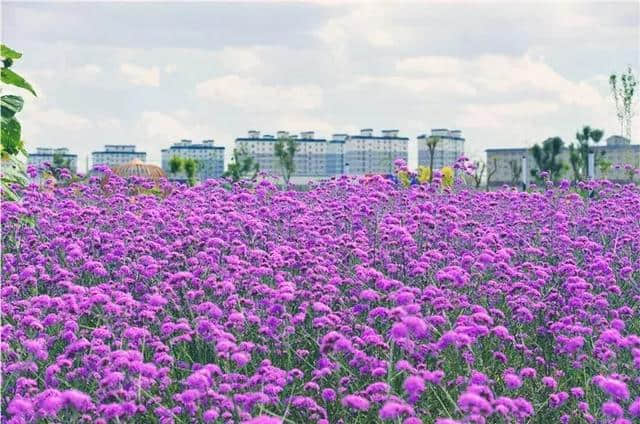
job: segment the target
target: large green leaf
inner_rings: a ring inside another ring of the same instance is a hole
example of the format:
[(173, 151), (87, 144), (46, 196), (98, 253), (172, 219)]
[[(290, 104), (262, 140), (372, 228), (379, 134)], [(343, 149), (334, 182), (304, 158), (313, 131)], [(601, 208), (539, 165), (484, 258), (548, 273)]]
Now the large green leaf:
[(30, 84), (21, 76), (17, 74), (10, 69), (6, 68), (1, 68), (1, 78), (2, 82), (8, 84), (23, 88), (31, 92), (35, 97), (36, 94), (34, 90)]
[(14, 118), (9, 118), (1, 117), (1, 142), (3, 151), (10, 155), (14, 155), (20, 152), (22, 144), (20, 139), (21, 137), (21, 127), (19, 122)]
[(22, 54), (10, 48), (3, 44), (1, 44), (0, 47), (0, 56), (5, 57), (3, 58), (18, 59), (22, 56)]
[(18, 112), (22, 109), (24, 103), (22, 97), (13, 95), (5, 95), (0, 97), (1, 109), (1, 116), (5, 118), (11, 118)]

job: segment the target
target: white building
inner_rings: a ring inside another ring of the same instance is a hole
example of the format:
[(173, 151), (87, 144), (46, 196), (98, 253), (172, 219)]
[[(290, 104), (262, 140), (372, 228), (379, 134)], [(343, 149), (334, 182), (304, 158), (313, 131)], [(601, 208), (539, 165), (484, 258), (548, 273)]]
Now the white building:
[(146, 162), (146, 152), (135, 152), (135, 145), (105, 145), (104, 151), (98, 151), (92, 152), (92, 163), (94, 168), (97, 165), (105, 165), (112, 167), (127, 163), (135, 159)]
[(286, 131), (278, 131), (277, 136), (267, 135), (260, 136), (260, 132), (251, 130), (246, 137), (240, 137), (235, 140), (236, 148), (242, 149), (259, 164), (261, 172), (277, 175), (281, 173), (279, 161), (275, 154), (275, 144), (280, 139), (290, 137), (297, 141), (297, 150), (294, 156), (295, 169), (292, 177), (323, 177), (327, 175), (328, 153), (332, 151), (331, 144), (325, 139), (315, 138), (313, 131), (302, 132), (299, 136), (290, 134)]
[(418, 165), (421, 166), (429, 167), (430, 163), (430, 156), (427, 144), (430, 137), (438, 137), (439, 140), (434, 151), (433, 166), (434, 169), (440, 169), (446, 166), (452, 167), (458, 158), (464, 154), (464, 144), (465, 140), (462, 136), (460, 130), (436, 129), (432, 129), (430, 135), (423, 134), (417, 137), (418, 145)]
[(173, 179), (186, 180), (186, 176), (183, 170), (179, 175), (171, 175), (170, 168), (169, 162), (173, 156), (185, 159), (194, 159), (197, 163), (196, 178), (201, 181), (212, 178), (219, 178), (224, 172), (224, 147), (214, 145), (214, 139), (205, 140), (200, 144), (194, 143), (190, 140), (183, 139), (166, 149), (162, 149), (162, 168), (168, 176)]
[(60, 156), (64, 162), (68, 164), (70, 171), (75, 174), (77, 171), (77, 154), (71, 154), (68, 148), (43, 148), (41, 147), (36, 149), (36, 153), (29, 153), (27, 163), (29, 165), (39, 166), (45, 163), (54, 164), (54, 156)]
[(344, 151), (346, 142), (348, 138), (348, 134), (333, 134), (332, 139), (328, 142), (326, 160), (326, 176), (328, 177), (345, 174), (344, 163)]
[(343, 169), (345, 174), (352, 175), (377, 174), (390, 174), (394, 172), (394, 161), (397, 159), (408, 160), (408, 137), (398, 137), (398, 130), (383, 130), (380, 136), (374, 136), (372, 129), (366, 128), (361, 130), (359, 135), (348, 136), (345, 140), (343, 154)]

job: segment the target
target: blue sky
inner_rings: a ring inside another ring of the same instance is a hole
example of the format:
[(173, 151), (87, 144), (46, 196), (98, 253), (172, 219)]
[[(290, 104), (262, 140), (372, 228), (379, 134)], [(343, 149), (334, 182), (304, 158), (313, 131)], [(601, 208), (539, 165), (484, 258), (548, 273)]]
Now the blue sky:
[[(31, 150), (38, 146), (66, 146), (78, 153), (82, 168), (87, 154), (107, 143), (131, 143), (148, 152), (149, 161), (159, 163), (161, 149), (182, 138), (199, 139), (213, 138), (230, 153), (234, 139), (252, 128), (272, 134), (281, 129), (296, 132), (312, 129), (325, 138), (336, 132), (355, 132), (362, 128), (397, 128), (414, 143), (416, 135), (441, 127), (461, 129), (467, 138), (466, 151), (473, 157), (483, 157), (484, 148), (527, 145), (558, 135), (571, 142), (577, 128), (586, 123), (603, 129), (610, 136), (618, 127), (607, 83), (608, 74), (630, 65), (639, 70), (640, 6), (637, 2), (357, 2), (316, 1), (310, 2), (217, 3), (213, 2), (92, 2), (2, 2), (2, 41), (25, 54), (15, 67), (37, 87), (38, 99), (29, 99), (22, 118), (25, 141)], [(409, 162), (415, 164), (415, 150), (412, 145)], [(640, 134), (637, 117), (633, 133)]]

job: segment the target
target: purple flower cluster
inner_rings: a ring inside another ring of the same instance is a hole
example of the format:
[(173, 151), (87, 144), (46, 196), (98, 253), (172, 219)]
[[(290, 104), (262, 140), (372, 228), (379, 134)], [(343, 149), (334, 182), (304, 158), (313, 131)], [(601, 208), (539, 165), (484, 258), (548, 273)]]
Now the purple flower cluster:
[(640, 413), (640, 188), (601, 181), (588, 183), (595, 196), (584, 197), (561, 184), (524, 194), (510, 189), (483, 193), (458, 186), (445, 190), (429, 184), (403, 187), (381, 177), (333, 179), (302, 191), (283, 191), (268, 181), (229, 187), (213, 179), (193, 188), (151, 184), (112, 176), (68, 185), (25, 188), (21, 203), (2, 203), (1, 370), (3, 423), (64, 422), (253, 423), (456, 423), (639, 422)]

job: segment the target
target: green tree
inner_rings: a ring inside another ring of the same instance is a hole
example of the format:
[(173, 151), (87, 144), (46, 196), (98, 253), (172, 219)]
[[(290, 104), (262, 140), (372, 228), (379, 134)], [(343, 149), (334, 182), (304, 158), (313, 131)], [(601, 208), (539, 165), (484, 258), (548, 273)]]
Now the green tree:
[[(25, 164), (21, 156), (27, 155), (21, 135), (21, 126), (15, 115), (22, 110), (24, 102), (22, 97), (15, 95), (1, 95), (1, 125), (0, 136), (1, 140), (0, 155), (2, 162), (1, 192), (3, 197), (10, 200), (17, 200), (18, 196), (11, 188), (12, 184), (24, 185), (26, 181)], [(31, 85), (21, 76), (11, 69), (14, 61), (21, 58), (22, 54), (13, 50), (2, 43), (0, 49), (0, 55), (2, 59), (2, 67), (0, 71), (2, 83), (29, 91), (35, 96), (36, 94)]]
[(295, 165), (294, 158), (298, 148), (298, 143), (293, 137), (283, 137), (278, 139), (275, 145), (275, 154), (279, 161), (280, 166), (285, 184), (288, 185), (291, 177), (295, 170)]
[(181, 171), (183, 167), (183, 163), (184, 161), (181, 157), (177, 156), (172, 156), (170, 160), (169, 161), (169, 167), (171, 174), (175, 174)]
[[(429, 136), (426, 143), (429, 154), (429, 158), (430, 164), (429, 169), (433, 170), (433, 164), (434, 160), (435, 150), (440, 141), (440, 138), (435, 136)], [(432, 171), (429, 178), (429, 182), (431, 183), (433, 179), (433, 173)]]
[(183, 160), (183, 165), (185, 173), (187, 177), (188, 184), (191, 186), (194, 186), (196, 181), (195, 176), (196, 172), (198, 168), (198, 161), (192, 158), (188, 158)]
[(616, 115), (620, 123), (620, 135), (625, 135), (631, 140), (631, 126), (632, 120), (635, 115), (634, 105), (634, 101), (637, 96), (636, 88), (637, 84), (636, 78), (629, 65), (626, 72), (619, 75), (611, 74), (609, 78), (609, 82), (616, 109)]
[(552, 137), (545, 140), (541, 146), (537, 143), (531, 148), (531, 152), (537, 165), (537, 169), (531, 169), (531, 175), (539, 181), (541, 181), (540, 173), (544, 171), (549, 173), (551, 180), (556, 181), (560, 178), (564, 169), (564, 164), (559, 157), (565, 142), (559, 137)]
[(602, 139), (604, 132), (599, 129), (593, 129), (589, 126), (583, 126), (582, 130), (578, 131), (576, 134), (577, 146), (572, 143), (569, 147), (569, 161), (576, 181), (588, 178), (588, 163), (589, 147), (590, 141), (597, 143)]
[(243, 149), (234, 149), (231, 163), (228, 165), (227, 170), (223, 175), (225, 177), (230, 177), (234, 183), (239, 181), (245, 177), (251, 175), (249, 179), (254, 179), (259, 171), (259, 164)]
[(602, 174), (606, 179), (613, 164), (610, 160), (606, 159), (605, 154), (604, 150), (596, 162), (599, 169)]
[(50, 172), (56, 179), (60, 179), (61, 171), (62, 169), (66, 169), (71, 170), (71, 163), (70, 159), (65, 159), (63, 155), (59, 153), (54, 153), (53, 158), (53, 162), (50, 167)]

